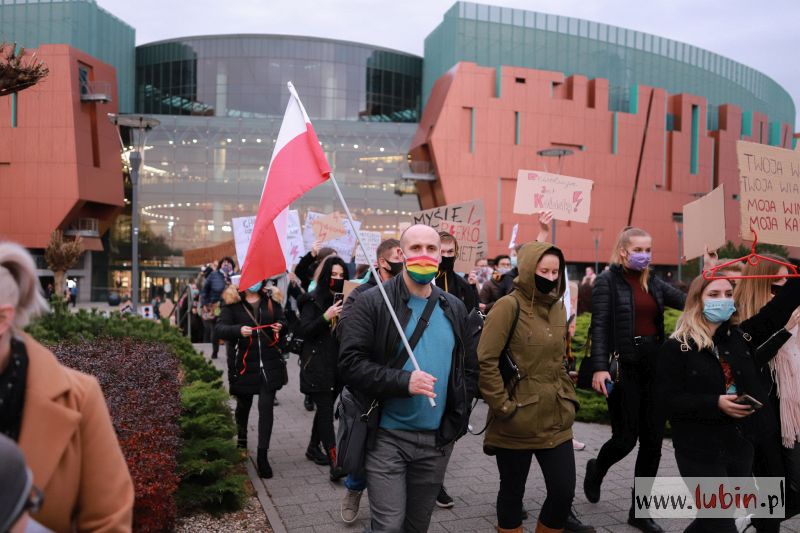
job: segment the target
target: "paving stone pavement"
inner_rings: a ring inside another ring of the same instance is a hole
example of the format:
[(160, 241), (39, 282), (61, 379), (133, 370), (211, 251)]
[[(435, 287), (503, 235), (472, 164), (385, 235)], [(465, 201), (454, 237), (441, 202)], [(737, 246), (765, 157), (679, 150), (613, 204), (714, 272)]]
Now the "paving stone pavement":
[[(360, 533), (369, 522), (368, 489), (363, 496), (358, 522), (348, 526), (341, 521), (339, 505), (345, 490), (343, 483), (331, 483), (328, 477), (328, 468), (316, 465), (304, 457), (314, 413), (306, 411), (303, 405), (303, 396), (299, 391), (299, 369), (296, 356), (292, 355), (289, 361), (289, 384), (277, 393), (280, 404), (274, 411), (274, 424), (269, 457), (275, 476), (262, 481), (287, 531), (294, 533)], [(445, 477), (445, 487), (456, 503), (452, 509), (434, 509), (430, 531), (448, 533), (495, 532), (495, 504), (499, 481), (495, 460), (482, 452), (482, 437), (468, 435), (457, 442)], [(586, 450), (575, 452), (577, 472), (576, 495), (573, 503), (578, 515), (585, 523), (593, 524), (598, 532), (633, 533), (640, 531), (626, 524), (635, 460), (635, 451), (611, 470), (604, 480), (601, 502), (590, 504), (583, 494), (582, 486), (587, 460), (596, 456), (601, 446), (610, 437), (610, 428), (606, 425), (575, 423), (575, 437), (586, 444)], [(526, 531), (533, 531), (546, 492), (541, 472), (534, 461), (528, 478), (524, 503), (530, 517), (523, 525)], [(659, 476), (678, 476), (671, 440), (664, 442)], [(257, 405), (254, 401), (249, 424), (249, 453), (254, 460), (257, 434)], [(658, 522), (668, 532), (682, 532), (690, 521), (685, 519), (662, 520)], [(481, 401), (473, 414), (472, 422), (481, 429), (485, 420), (486, 406)], [(782, 523), (781, 531), (800, 533), (800, 518)], [(224, 347), (214, 365), (225, 372)], [(208, 355), (211, 345), (194, 345)]]

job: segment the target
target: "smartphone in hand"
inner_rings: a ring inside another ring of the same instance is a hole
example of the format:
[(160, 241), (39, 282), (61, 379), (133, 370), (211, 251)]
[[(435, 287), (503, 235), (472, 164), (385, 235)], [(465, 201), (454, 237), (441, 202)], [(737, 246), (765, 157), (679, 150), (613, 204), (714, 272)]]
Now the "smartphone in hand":
[(747, 394), (742, 394), (733, 402), (741, 405), (749, 405), (752, 409), (756, 410), (762, 408), (763, 404), (759, 401), (751, 396)]
[(333, 304), (335, 305), (341, 302), (343, 302), (344, 297), (343, 293), (339, 292), (335, 293), (334, 292)]
[(607, 394), (610, 395), (612, 391), (614, 386), (614, 382), (611, 380), (605, 380), (605, 385)]

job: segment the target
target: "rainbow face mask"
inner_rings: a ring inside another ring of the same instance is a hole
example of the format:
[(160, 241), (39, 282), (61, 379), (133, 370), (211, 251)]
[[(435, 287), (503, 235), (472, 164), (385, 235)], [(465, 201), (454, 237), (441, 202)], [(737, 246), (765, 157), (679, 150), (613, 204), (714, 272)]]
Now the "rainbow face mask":
[(439, 262), (438, 260), (429, 256), (416, 256), (405, 259), (405, 266), (412, 280), (421, 285), (428, 284), (432, 281), (438, 272)]

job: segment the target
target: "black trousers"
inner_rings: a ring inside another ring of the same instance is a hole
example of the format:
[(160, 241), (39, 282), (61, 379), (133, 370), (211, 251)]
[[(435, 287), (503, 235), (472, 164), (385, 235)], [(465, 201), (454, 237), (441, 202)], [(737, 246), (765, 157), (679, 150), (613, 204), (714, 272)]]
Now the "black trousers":
[(524, 450), (498, 449), (496, 453), (496, 460), (500, 476), (500, 487), (497, 498), (497, 511), (498, 527), (502, 529), (514, 529), (522, 525), (521, 512), (525, 486), (534, 454), (544, 476), (547, 494), (539, 516), (539, 521), (548, 528), (563, 529), (574, 497), (576, 478), (574, 452), (571, 439), (552, 449)]
[[(790, 496), (790, 489), (784, 463), (784, 451), (779, 434), (769, 433), (750, 439), (754, 449), (752, 465), (752, 474), (757, 477), (785, 477), (787, 482), (786, 494)], [(770, 518), (753, 518), (752, 523), (758, 533), (778, 533), (782, 519)], [(787, 518), (791, 517), (796, 511), (792, 511), (787, 504), (786, 513)], [(791, 496), (786, 503), (793, 502)]]
[(312, 428), (312, 441), (315, 442), (321, 441), (324, 448), (328, 451), (334, 448), (336, 443), (333, 420), (334, 412), (334, 404), (335, 398), (333, 392), (317, 392), (310, 395), (316, 407)]
[(627, 456), (635, 448), (638, 439), (639, 449), (635, 465), (635, 477), (656, 477), (659, 468), (665, 423), (665, 416), (658, 406), (655, 395), (656, 378), (654, 374), (659, 346), (654, 343), (638, 346), (639, 361), (635, 363), (625, 361), (621, 363), (621, 380), (614, 387), (607, 400), (612, 429), (612, 438), (602, 446), (597, 459), (597, 466), (600, 476), (604, 476), (612, 466)]
[(219, 339), (216, 334), (215, 326), (216, 324), (216, 318), (211, 320), (203, 320), (203, 342), (212, 344), (212, 356), (216, 357), (218, 355), (219, 347)]
[[(258, 443), (257, 447), (260, 449), (268, 449), (270, 445), (271, 436), (273, 425), (273, 411), (275, 395), (275, 391), (267, 389), (266, 384), (262, 381), (258, 396)], [(236, 395), (237, 402), (235, 412), (235, 419), (238, 427), (247, 427), (249, 416), (253, 401), (253, 395)]]
[[(752, 471), (753, 448), (751, 444), (742, 437), (736, 442), (731, 443), (716, 461), (709, 460), (707, 455), (697, 456), (685, 450), (676, 450), (675, 455), (681, 477), (711, 477), (722, 480), (727, 477), (743, 477), (750, 476)], [(695, 520), (685, 529), (685, 533), (737, 533), (734, 518), (700, 518)]]

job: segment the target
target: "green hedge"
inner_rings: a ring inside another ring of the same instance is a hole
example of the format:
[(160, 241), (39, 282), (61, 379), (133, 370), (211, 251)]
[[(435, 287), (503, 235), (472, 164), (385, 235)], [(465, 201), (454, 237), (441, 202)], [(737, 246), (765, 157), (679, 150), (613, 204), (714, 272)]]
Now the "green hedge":
[[(578, 389), (577, 393), (580, 404), (580, 408), (575, 419), (582, 422), (610, 424), (606, 401), (604, 397), (591, 391)], [(589, 327), (591, 323), (591, 313), (584, 313), (576, 318), (576, 332), (572, 340), (573, 353), (576, 357), (578, 369), (583, 362), (584, 349)], [(674, 331), (676, 322), (681, 313), (673, 309), (667, 308), (664, 317), (666, 334), (669, 335)]]
[[(179, 509), (183, 514), (200, 509), (214, 513), (240, 509), (245, 498), (244, 477), (241, 466), (242, 457), (234, 445), (235, 427), (228, 404), (229, 397), (223, 386), (220, 372), (192, 347), (191, 342), (165, 320), (160, 322), (114, 312), (107, 316), (95, 311), (80, 310), (76, 313), (69, 312), (63, 300), (57, 299), (52, 302), (52, 312), (41, 317), (29, 326), (27, 331), (40, 342), (51, 345), (67, 340), (90, 341), (99, 337), (107, 337), (157, 342), (165, 345), (179, 357), (182, 372), (180, 428), (183, 445), (179, 456), (178, 467), (181, 480), (177, 495)], [(115, 346), (109, 345), (107, 350), (114, 350)]]

